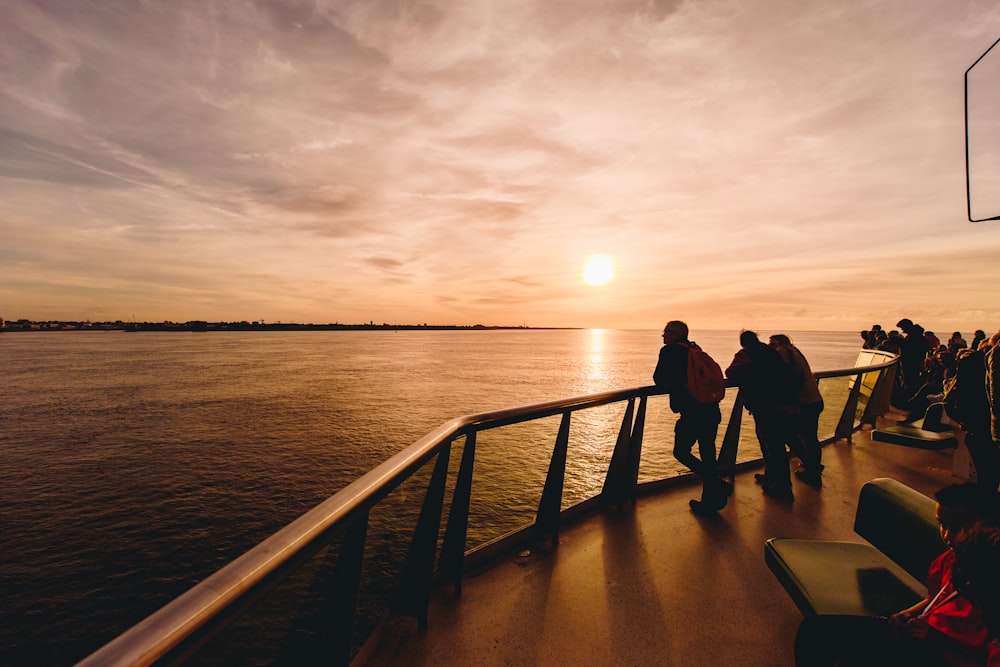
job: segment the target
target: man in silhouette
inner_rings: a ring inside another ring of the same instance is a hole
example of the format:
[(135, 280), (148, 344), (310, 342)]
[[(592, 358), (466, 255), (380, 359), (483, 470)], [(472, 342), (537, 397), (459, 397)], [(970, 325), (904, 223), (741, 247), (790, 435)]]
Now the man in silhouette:
[(740, 335), (741, 348), (726, 371), (726, 376), (741, 388), (745, 406), (754, 418), (756, 430), (765, 464), (765, 473), (754, 475), (766, 495), (793, 502), (790, 469), (786, 445), (794, 446), (797, 435), (797, 420), (799, 411), (795, 378), (776, 350), (761, 342), (754, 331), (743, 331)]
[(800, 460), (804, 469), (795, 472), (796, 477), (814, 487), (821, 487), (821, 474), (824, 467), (822, 463), (822, 450), (818, 438), (818, 422), (824, 407), (824, 402), (815, 377), (807, 360), (786, 334), (775, 334), (770, 337), (769, 345), (778, 351), (787, 367), (791, 367), (797, 386), (797, 397), (799, 412), (796, 422), (797, 430), (796, 446), (793, 450)]
[[(732, 485), (718, 477), (715, 443), (721, 416), (718, 402), (704, 403), (696, 401), (686, 387), (689, 347), (696, 344), (688, 339), (689, 330), (686, 324), (680, 321), (669, 321), (662, 332), (663, 344), (653, 376), (656, 385), (669, 391), (671, 411), (680, 414), (675, 425), (675, 440), (673, 453), (676, 459), (688, 467), (702, 480), (703, 486), (701, 500), (692, 499), (689, 503), (692, 511), (701, 514), (712, 515), (727, 504), (728, 497), (732, 492)], [(696, 441), (699, 445), (700, 459), (691, 453)]]
[(900, 370), (901, 374), (900, 393), (895, 403), (898, 407), (909, 401), (922, 384), (921, 376), (929, 346), (922, 327), (918, 324), (913, 323), (910, 319), (904, 318), (898, 322), (897, 326), (905, 335), (900, 352)]

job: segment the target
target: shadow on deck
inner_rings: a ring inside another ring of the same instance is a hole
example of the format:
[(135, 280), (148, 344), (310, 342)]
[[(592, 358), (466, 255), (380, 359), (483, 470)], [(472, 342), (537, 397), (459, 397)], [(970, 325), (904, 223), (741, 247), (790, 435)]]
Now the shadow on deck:
[[(748, 471), (737, 475), (735, 493), (718, 518), (706, 519), (692, 514), (687, 503), (699, 491), (694, 485), (681, 485), (658, 494), (640, 497), (635, 506), (605, 510), (562, 527), (558, 549), (514, 552), (498, 559), (492, 568), (465, 578), (461, 597), (455, 599), (449, 587), (436, 592), (429, 612), (429, 628), (420, 632), (412, 619), (394, 619), (367, 665), (792, 665), (792, 640), (802, 616), (764, 563), (763, 546), (769, 536), (861, 541), (852, 528), (860, 486), (874, 477), (892, 477), (928, 495), (952, 481), (953, 450), (933, 451), (907, 448), (871, 440), (869, 430), (854, 434), (853, 444), (841, 441), (824, 448), (824, 486), (820, 491), (794, 480), (794, 504), (765, 497)], [(884, 423), (893, 423), (900, 415), (890, 412)]]

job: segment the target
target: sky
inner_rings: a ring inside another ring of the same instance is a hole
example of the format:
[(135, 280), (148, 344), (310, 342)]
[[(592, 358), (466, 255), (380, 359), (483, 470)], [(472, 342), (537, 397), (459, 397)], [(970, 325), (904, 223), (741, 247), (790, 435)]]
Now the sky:
[[(684, 319), (692, 329), (858, 330), (908, 317), (937, 332), (1000, 329), (1000, 222), (967, 221), (962, 75), (1000, 35), (1000, 5), (993, 0), (843, 0), (391, 1), (5, 0), (0, 5), (0, 316), (10, 320), (252, 321), (658, 328), (669, 319)], [(984, 62), (970, 104), (979, 121), (972, 144), (977, 212), (1000, 214), (1000, 167), (1000, 130), (981, 106), (1000, 85), (1000, 69)], [(600, 286), (584, 282), (584, 264), (596, 253), (610, 258), (614, 277)]]

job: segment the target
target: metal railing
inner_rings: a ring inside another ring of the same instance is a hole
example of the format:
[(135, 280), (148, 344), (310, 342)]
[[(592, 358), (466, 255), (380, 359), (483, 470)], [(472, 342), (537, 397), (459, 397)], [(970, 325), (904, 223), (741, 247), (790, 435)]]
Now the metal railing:
[[(472, 560), (486, 558), (533, 535), (558, 544), (560, 523), (599, 504), (622, 504), (671, 481), (661, 480), (639, 483), (638, 476), (648, 397), (665, 393), (655, 387), (640, 387), (455, 418), (441, 425), (367, 473), (80, 662), (84, 666), (180, 664), (188, 660), (299, 567), (328, 545), (336, 551), (334, 571), (323, 614), (326, 627), (321, 647), (325, 663), (349, 665), (359, 642), (353, 636), (371, 510), (431, 461), (433, 466), (390, 607), (395, 614), (412, 617), (425, 626), (432, 588), (440, 583), (451, 584), (459, 595), (464, 571)], [(561, 420), (533, 523), (467, 552), (467, 546), (477, 435), (488, 430), (558, 415)], [(600, 494), (562, 510), (571, 416), (580, 411), (622, 402), (625, 410)], [(834, 434), (823, 443), (845, 438), (887, 410), (896, 368), (894, 355), (873, 352), (870, 366), (814, 373), (817, 378), (852, 378)], [(742, 395), (737, 393), (719, 452), (720, 470), (730, 476), (735, 472), (743, 409)], [(441, 533), (452, 443), (464, 438), (442, 540)]]

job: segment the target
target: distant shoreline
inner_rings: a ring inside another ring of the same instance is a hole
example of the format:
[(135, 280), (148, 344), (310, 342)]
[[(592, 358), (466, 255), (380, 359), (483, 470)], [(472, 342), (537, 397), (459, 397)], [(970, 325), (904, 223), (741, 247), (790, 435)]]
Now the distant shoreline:
[(161, 323), (111, 322), (90, 323), (72, 322), (21, 322), (5, 322), (0, 332), (96, 331), (149, 332), (184, 332), (305, 331), (378, 331), (509, 330), (577, 330), (581, 327), (552, 327), (465, 325), (393, 324), (342, 324), (338, 323), (322, 324), (272, 323), (254, 322), (215, 322), (193, 321), (183, 323), (165, 322)]

